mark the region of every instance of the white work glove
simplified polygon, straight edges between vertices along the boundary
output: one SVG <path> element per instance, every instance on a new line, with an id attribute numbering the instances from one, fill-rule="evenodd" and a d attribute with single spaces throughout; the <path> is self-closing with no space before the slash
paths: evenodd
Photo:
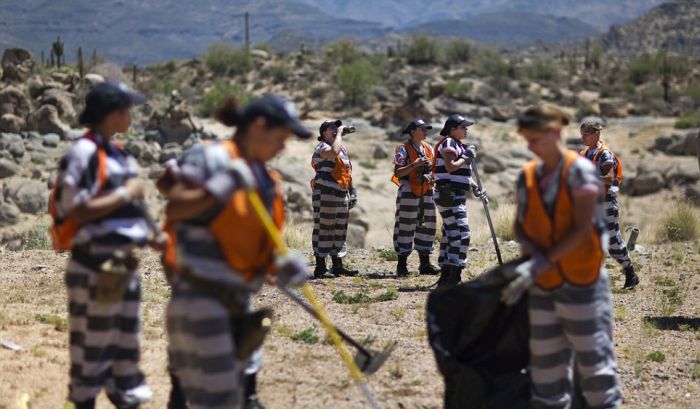
<path id="1" fill-rule="evenodd" d="M 283 288 L 294 288 L 299 287 L 306 283 L 308 276 L 308 264 L 305 258 L 298 253 L 294 252 L 290 252 L 286 255 L 277 257 L 275 263 L 277 270 L 277 277 L 276 281 L 277 285 Z"/>
<path id="2" fill-rule="evenodd" d="M 242 159 L 232 159 L 229 163 L 228 170 L 234 174 L 239 184 L 242 188 L 246 190 L 250 190 L 255 189 L 256 185 L 256 180 L 254 176 L 250 167 L 246 161 Z"/>
<path id="3" fill-rule="evenodd" d="M 525 292 L 531 287 L 538 276 L 551 268 L 551 264 L 544 254 L 540 252 L 534 252 L 530 259 L 522 263 L 514 269 L 513 275 L 515 278 L 501 291 L 501 301 L 505 304 L 509 306 L 516 304 Z"/>

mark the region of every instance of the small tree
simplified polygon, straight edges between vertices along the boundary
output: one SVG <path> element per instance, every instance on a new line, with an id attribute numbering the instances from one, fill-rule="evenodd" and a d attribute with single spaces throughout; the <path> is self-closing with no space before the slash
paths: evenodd
<path id="1" fill-rule="evenodd" d="M 416 34 L 411 37 L 411 41 L 404 54 L 409 64 L 420 65 L 433 63 L 437 62 L 440 56 L 440 48 L 436 40 L 424 34 Z"/>
<path id="2" fill-rule="evenodd" d="M 327 59 L 333 62 L 344 64 L 347 64 L 355 62 L 361 59 L 365 55 L 354 40 L 344 39 L 327 45 L 324 49 L 324 54 Z"/>
<path id="3" fill-rule="evenodd" d="M 216 75 L 237 75 L 247 73 L 253 66 L 253 60 L 249 53 L 245 50 L 228 43 L 215 43 L 208 47 L 204 54 L 202 55 L 202 59 L 209 69 L 213 71 Z"/>
<path id="4" fill-rule="evenodd" d="M 341 66 L 337 74 L 337 79 L 339 86 L 344 93 L 346 102 L 350 105 L 356 106 L 366 101 L 371 89 L 377 82 L 377 75 L 372 66 L 364 60 L 360 60 L 352 63 Z"/>
<path id="5" fill-rule="evenodd" d="M 461 64 L 469 62 L 473 56 L 475 46 L 470 41 L 463 39 L 456 39 L 449 42 L 444 48 L 444 59 L 446 64 Z"/>

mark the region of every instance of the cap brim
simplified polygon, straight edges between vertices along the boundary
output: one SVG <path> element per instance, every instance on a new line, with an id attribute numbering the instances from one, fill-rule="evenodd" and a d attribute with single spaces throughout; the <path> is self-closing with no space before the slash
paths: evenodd
<path id="1" fill-rule="evenodd" d="M 468 127 L 474 125 L 474 122 L 470 120 L 466 119 L 465 120 L 458 124 L 456 125 L 462 125 L 466 127 Z"/>
<path id="2" fill-rule="evenodd" d="M 312 132 L 310 131 L 298 121 L 294 120 L 292 120 L 289 125 L 292 131 L 298 138 L 303 139 L 307 139 L 311 138 L 312 134 Z"/>
<path id="3" fill-rule="evenodd" d="M 146 96 L 143 95 L 139 93 L 131 91 L 125 93 L 129 96 L 129 98 L 131 105 L 139 105 L 145 103 L 147 100 Z"/>

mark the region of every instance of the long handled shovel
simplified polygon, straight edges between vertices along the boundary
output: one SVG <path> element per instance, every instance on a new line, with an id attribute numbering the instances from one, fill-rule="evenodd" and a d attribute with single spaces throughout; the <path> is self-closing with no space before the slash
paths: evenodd
<path id="1" fill-rule="evenodd" d="M 397 344 L 394 342 L 389 343 L 382 351 L 374 351 L 368 348 L 337 327 L 334 327 L 338 335 L 351 345 L 356 348 L 358 352 L 355 356 L 354 362 L 362 372 L 369 375 L 375 373 L 385 362 Z M 280 287 L 281 291 L 291 298 L 296 303 L 316 319 L 320 319 L 316 311 L 297 294 L 288 288 L 284 287 Z"/>
<path id="2" fill-rule="evenodd" d="M 503 262 L 498 243 L 487 202 L 485 197 L 482 197 L 482 202 L 490 230 L 496 253 L 499 265 L 503 265 Z M 472 157 L 472 170 L 475 176 L 479 190 L 483 191 L 482 184 L 478 173 L 476 159 Z"/>
<path id="3" fill-rule="evenodd" d="M 324 326 L 343 361 L 347 367 L 352 377 L 368 402 L 373 409 L 379 409 L 379 406 L 372 394 L 369 387 L 362 374 L 349 352 L 343 343 L 340 336 L 330 321 L 321 305 L 318 301 L 312 288 L 308 283 L 303 285 L 302 290 L 305 296 L 309 301 L 319 320 Z M 281 255 L 285 255 L 288 251 L 282 239 L 280 234 L 262 202 L 257 192 L 253 190 L 249 190 L 247 196 L 255 212 L 263 224 L 265 229 Z"/>

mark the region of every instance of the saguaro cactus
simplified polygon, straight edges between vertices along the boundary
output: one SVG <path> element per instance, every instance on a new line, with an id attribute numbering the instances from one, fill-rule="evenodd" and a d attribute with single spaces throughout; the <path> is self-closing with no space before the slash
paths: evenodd
<path id="1" fill-rule="evenodd" d="M 82 49 L 83 48 L 79 47 L 77 53 L 77 66 L 80 78 L 82 79 L 84 77 L 85 71 L 85 67 L 83 57 Z"/>
<path id="2" fill-rule="evenodd" d="M 64 44 L 61 40 L 59 35 L 56 40 L 52 45 L 52 49 L 56 57 L 56 66 L 59 67 L 66 62 L 63 58 L 64 48 Z"/>

